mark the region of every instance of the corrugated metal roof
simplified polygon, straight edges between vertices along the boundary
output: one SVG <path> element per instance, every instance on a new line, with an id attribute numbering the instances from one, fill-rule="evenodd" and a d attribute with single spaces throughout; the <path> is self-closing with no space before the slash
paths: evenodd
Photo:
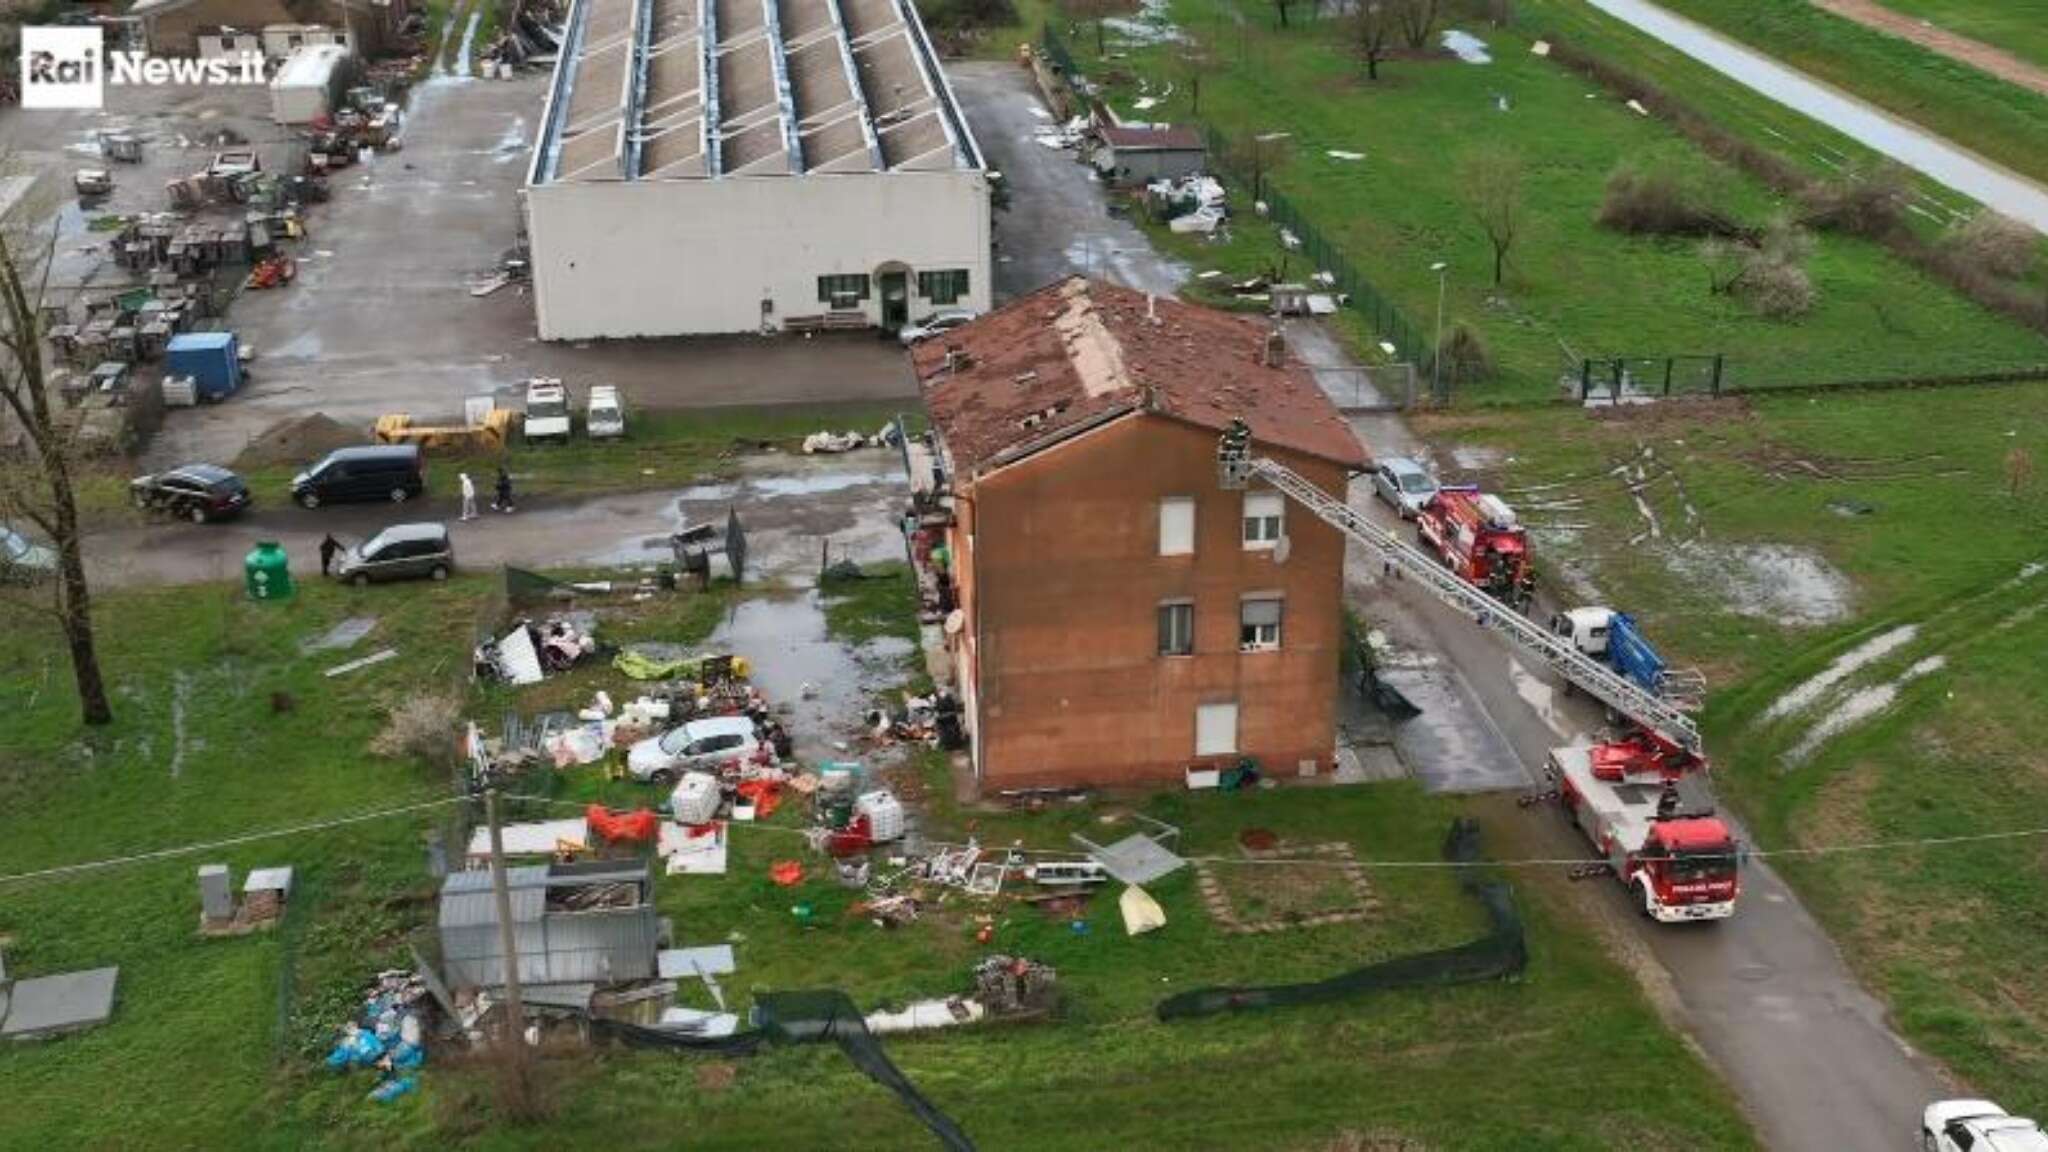
<path id="1" fill-rule="evenodd" d="M 486 869 L 451 873 L 444 883 L 440 905 L 439 922 L 443 928 L 471 927 L 498 923 L 490 871 Z M 507 868 L 507 882 L 514 923 L 537 921 L 544 912 L 549 871 L 545 865 Z"/>

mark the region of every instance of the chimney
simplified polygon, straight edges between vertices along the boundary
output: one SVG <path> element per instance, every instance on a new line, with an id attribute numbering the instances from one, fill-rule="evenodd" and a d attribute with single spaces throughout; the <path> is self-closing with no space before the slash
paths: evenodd
<path id="1" fill-rule="evenodd" d="M 1147 320 L 1157 325 L 1159 321 L 1156 310 L 1156 295 L 1148 291 L 1146 298 L 1147 300 Z"/>
<path id="2" fill-rule="evenodd" d="M 964 349 L 949 347 L 946 352 L 944 367 L 949 376 L 973 366 L 972 356 Z"/>
<path id="3" fill-rule="evenodd" d="M 1268 332 L 1264 340 L 1261 361 L 1267 368 L 1278 368 L 1284 366 L 1286 359 L 1286 344 L 1284 336 L 1279 328 L 1275 327 Z"/>

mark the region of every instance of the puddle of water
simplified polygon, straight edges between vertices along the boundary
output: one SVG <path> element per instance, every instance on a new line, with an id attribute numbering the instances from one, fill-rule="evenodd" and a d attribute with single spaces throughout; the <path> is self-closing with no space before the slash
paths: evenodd
<path id="1" fill-rule="evenodd" d="M 1865 642 L 1838 657 L 1825 669 L 1779 697 L 1760 717 L 1767 722 L 1790 716 L 1811 706 L 1830 690 L 1856 672 L 1911 642 L 1918 633 L 1917 625 L 1909 624 L 1888 631 Z"/>
<path id="2" fill-rule="evenodd" d="M 1852 612 L 1853 588 L 1848 579 L 1812 551 L 1784 545 L 1704 545 L 1693 543 L 1665 553 L 1665 562 L 1677 577 L 1695 583 L 1720 597 L 1731 611 L 1744 616 L 1772 621 L 1786 627 L 1813 627 L 1845 620 Z"/>
<path id="3" fill-rule="evenodd" d="M 914 646 L 898 638 L 883 638 L 854 649 L 829 637 L 819 597 L 815 591 L 792 597 L 750 599 L 737 604 L 710 637 L 707 647 L 744 656 L 751 665 L 750 677 L 772 706 L 784 715 L 798 758 L 808 761 L 849 758 L 832 746 L 860 732 L 863 715 L 877 692 L 903 683 L 903 658 Z"/>
<path id="4" fill-rule="evenodd" d="M 1441 38 L 1444 47 L 1455 55 L 1462 61 L 1469 64 L 1490 64 L 1492 60 L 1487 44 L 1478 38 L 1460 30 L 1451 29 L 1443 32 Z"/>
<path id="5" fill-rule="evenodd" d="M 1130 46 L 1144 46 L 1186 41 L 1186 35 L 1170 18 L 1170 0 L 1142 0 L 1137 13 L 1128 17 L 1112 17 L 1101 21 L 1103 28 L 1123 40 Z"/>
<path id="6" fill-rule="evenodd" d="M 1450 448 L 1450 454 L 1454 462 L 1459 468 L 1469 470 L 1481 470 L 1499 467 L 1506 459 L 1504 452 L 1498 448 L 1486 446 L 1458 445 Z"/>
<path id="7" fill-rule="evenodd" d="M 1558 691 L 1524 667 L 1520 661 L 1511 656 L 1507 658 L 1510 682 L 1517 694 L 1552 732 L 1564 738 L 1572 735 L 1570 727 L 1557 704 Z"/>
<path id="8" fill-rule="evenodd" d="M 1938 654 L 1923 659 L 1908 667 L 1897 680 L 1860 689 L 1846 697 L 1801 738 L 1784 756 L 1789 765 L 1804 763 L 1830 739 L 1890 707 L 1904 685 L 1941 669 L 1946 665 L 1946 657 Z"/>

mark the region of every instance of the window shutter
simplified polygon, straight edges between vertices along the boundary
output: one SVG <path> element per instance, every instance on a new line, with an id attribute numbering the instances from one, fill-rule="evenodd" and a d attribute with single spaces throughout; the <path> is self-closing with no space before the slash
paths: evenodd
<path id="1" fill-rule="evenodd" d="M 1159 520 L 1159 554 L 1163 556 L 1189 555 L 1195 551 L 1194 528 L 1194 500 L 1186 497 L 1170 497 L 1160 501 Z"/>

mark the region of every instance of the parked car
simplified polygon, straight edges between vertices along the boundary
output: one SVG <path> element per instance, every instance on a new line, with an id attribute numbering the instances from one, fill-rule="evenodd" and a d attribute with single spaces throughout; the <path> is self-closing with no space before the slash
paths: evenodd
<path id="1" fill-rule="evenodd" d="M 426 577 L 438 581 L 446 579 L 453 570 L 455 561 L 452 545 L 445 525 L 436 521 L 392 525 L 361 544 L 347 548 L 338 558 L 334 577 L 361 587 L 375 581 Z"/>
<path id="2" fill-rule="evenodd" d="M 1982 1100 L 1961 1099 L 1935 1102 L 1925 1109 L 1920 1137 L 1922 1152 L 2048 1152 L 2048 1137 L 2033 1120 L 2012 1116 L 1996 1104 Z"/>
<path id="3" fill-rule="evenodd" d="M 585 423 L 587 436 L 593 440 L 623 437 L 625 430 L 624 415 L 617 387 L 610 385 L 594 385 L 589 389 L 586 406 Z"/>
<path id="4" fill-rule="evenodd" d="M 528 381 L 522 426 L 524 439 L 529 443 L 555 442 L 568 443 L 571 431 L 571 420 L 567 393 L 558 378 L 534 378 Z"/>
<path id="5" fill-rule="evenodd" d="M 964 325 L 977 318 L 977 313 L 968 309 L 951 308 L 940 310 L 916 324 L 908 325 L 899 330 L 899 338 L 906 347 Z"/>
<path id="6" fill-rule="evenodd" d="M 1439 485 L 1424 467 L 1410 458 L 1395 457 L 1382 460 L 1374 470 L 1373 479 L 1375 493 L 1404 519 L 1416 519 L 1423 506 L 1438 492 Z"/>
<path id="7" fill-rule="evenodd" d="M 51 579 L 55 574 L 57 556 L 51 548 L 33 543 L 20 533 L 5 524 L 0 524 L 0 583 L 35 584 Z"/>
<path id="8" fill-rule="evenodd" d="M 753 719 L 745 716 L 724 716 L 690 721 L 658 737 L 639 742 L 630 749 L 627 764 L 633 778 L 669 787 L 686 771 L 697 770 L 715 773 L 720 765 L 755 755 L 760 742 Z"/>
<path id="9" fill-rule="evenodd" d="M 145 510 L 162 512 L 199 523 L 231 517 L 251 503 L 251 493 L 242 478 L 228 469 L 212 464 L 185 465 L 165 472 L 137 477 L 131 481 L 131 496 L 137 506 Z"/>
<path id="10" fill-rule="evenodd" d="M 423 493 L 426 481 L 424 456 L 417 445 L 410 444 L 352 446 L 335 450 L 292 480 L 290 491 L 293 499 L 310 510 L 324 503 L 382 500 L 399 503 Z"/>

